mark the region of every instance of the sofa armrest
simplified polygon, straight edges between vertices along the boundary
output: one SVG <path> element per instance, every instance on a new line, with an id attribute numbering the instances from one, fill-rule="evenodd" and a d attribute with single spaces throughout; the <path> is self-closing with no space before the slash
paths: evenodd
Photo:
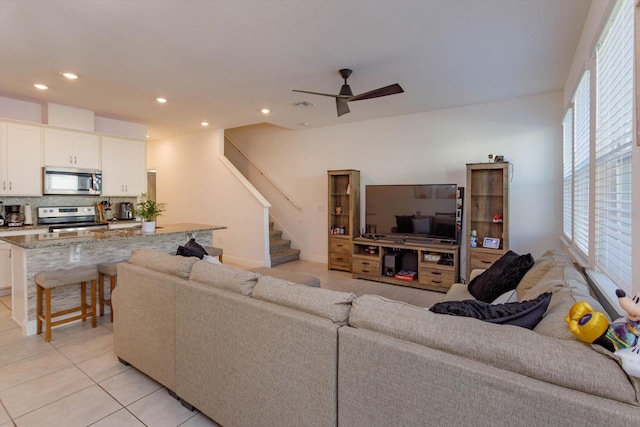
<path id="1" fill-rule="evenodd" d="M 485 269 L 473 269 L 470 273 L 470 275 L 469 282 L 479 275 L 486 271 Z"/>

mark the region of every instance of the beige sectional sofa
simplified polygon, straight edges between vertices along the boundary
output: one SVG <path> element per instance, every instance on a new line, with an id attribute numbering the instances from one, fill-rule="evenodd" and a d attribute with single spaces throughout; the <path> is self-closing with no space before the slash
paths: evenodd
<path id="1" fill-rule="evenodd" d="M 554 293 L 544 318 L 534 330 L 433 313 L 426 309 L 372 295 L 355 298 L 353 294 L 289 284 L 278 279 L 214 265 L 196 259 L 173 257 L 148 250 L 138 250 L 128 263 L 118 264 L 119 285 L 114 292 L 114 343 L 117 356 L 166 386 L 188 405 L 193 405 L 223 426 L 277 425 L 282 426 L 409 426 L 461 424 L 486 425 L 636 425 L 640 419 L 640 381 L 627 376 L 610 353 L 597 346 L 591 347 L 577 341 L 568 330 L 563 318 L 575 301 L 588 301 L 597 311 L 600 307 L 580 273 L 563 253 L 551 251 L 538 259 L 517 288 L 518 300 L 532 299 L 546 290 Z M 456 284 L 447 295 L 448 299 L 471 299 L 464 285 Z"/>

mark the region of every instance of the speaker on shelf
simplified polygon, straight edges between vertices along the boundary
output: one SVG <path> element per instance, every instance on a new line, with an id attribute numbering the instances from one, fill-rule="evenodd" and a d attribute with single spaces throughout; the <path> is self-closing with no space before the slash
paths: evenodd
<path id="1" fill-rule="evenodd" d="M 385 276 L 394 277 L 396 273 L 398 273 L 402 268 L 402 252 L 391 252 L 384 255 L 383 272 Z"/>

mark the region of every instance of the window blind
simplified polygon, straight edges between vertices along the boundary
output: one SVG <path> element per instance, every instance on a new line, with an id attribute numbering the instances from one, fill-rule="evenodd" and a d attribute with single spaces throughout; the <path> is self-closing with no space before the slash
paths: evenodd
<path id="1" fill-rule="evenodd" d="M 589 188 L 590 148 L 590 80 L 590 72 L 586 71 L 576 91 L 574 101 L 574 166 L 573 221 L 573 240 L 576 247 L 587 258 L 589 254 Z"/>
<path id="2" fill-rule="evenodd" d="M 631 291 L 631 183 L 633 64 L 633 0 L 620 0 L 613 13 L 608 30 L 602 39 L 596 53 L 597 73 L 595 171 L 595 266 L 626 291 Z"/>
<path id="3" fill-rule="evenodd" d="M 571 243 L 573 240 L 573 177 L 573 111 L 570 107 L 563 120 L 563 234 Z"/>

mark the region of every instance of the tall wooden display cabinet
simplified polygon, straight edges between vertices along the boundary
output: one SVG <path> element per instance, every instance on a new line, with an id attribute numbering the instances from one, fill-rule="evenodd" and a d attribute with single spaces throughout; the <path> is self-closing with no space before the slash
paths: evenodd
<path id="1" fill-rule="evenodd" d="M 329 234 L 328 245 L 328 269 L 351 271 L 352 266 L 351 253 L 352 240 L 360 234 L 360 172 L 356 170 L 330 170 L 328 174 L 328 225 L 327 229 Z"/>
<path id="2" fill-rule="evenodd" d="M 466 224 L 466 240 L 467 250 L 466 277 L 468 282 L 471 269 L 486 269 L 509 250 L 509 219 L 508 204 L 509 162 L 499 162 L 497 163 L 487 163 L 467 164 L 465 207 L 467 211 Z"/>

